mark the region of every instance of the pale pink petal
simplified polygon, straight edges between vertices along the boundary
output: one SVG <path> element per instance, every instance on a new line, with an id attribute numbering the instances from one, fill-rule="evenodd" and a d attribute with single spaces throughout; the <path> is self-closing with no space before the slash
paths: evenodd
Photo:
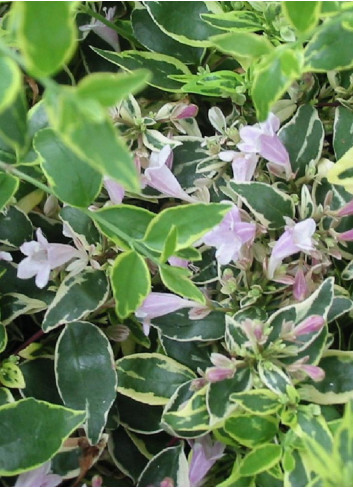
<path id="1" fill-rule="evenodd" d="M 254 154 L 235 153 L 237 154 L 233 159 L 232 167 L 233 173 L 233 180 L 238 183 L 250 181 L 255 173 L 256 167 L 258 160 L 258 156 Z"/>
<path id="2" fill-rule="evenodd" d="M 323 317 L 318 315 L 311 315 L 295 327 L 293 330 L 295 337 L 301 336 L 316 332 L 320 330 L 321 330 L 325 323 L 325 321 Z"/>
<path id="3" fill-rule="evenodd" d="M 36 232 L 37 242 L 44 246 L 48 244 L 48 242 L 44 235 L 43 234 L 41 228 L 38 228 Z"/>
<path id="4" fill-rule="evenodd" d="M 150 167 L 145 170 L 145 175 L 147 182 L 147 184 L 157 190 L 163 194 L 167 196 L 178 198 L 178 199 L 193 203 L 198 202 L 196 199 L 188 195 L 181 187 L 177 179 L 169 169 L 167 166 L 163 166 L 159 168 L 150 168 Z"/>
<path id="5" fill-rule="evenodd" d="M 187 268 L 189 264 L 189 261 L 175 256 L 171 256 L 168 260 L 168 261 L 170 264 L 170 265 L 178 267 Z"/>
<path id="6" fill-rule="evenodd" d="M 42 268 L 43 264 L 38 262 L 33 262 L 31 258 L 28 257 L 23 260 L 18 264 L 17 273 L 17 277 L 21 279 L 26 279 L 31 278 L 37 274 L 40 270 Z"/>
<path id="7" fill-rule="evenodd" d="M 205 436 L 195 439 L 195 441 L 190 443 L 192 447 L 191 459 L 189 469 L 189 478 L 191 487 L 196 487 L 200 485 L 207 473 L 218 459 L 222 457 L 225 447 L 224 443 L 216 442 L 212 442 L 210 435 L 205 435 Z"/>
<path id="8" fill-rule="evenodd" d="M 301 370 L 303 370 L 310 378 L 316 382 L 322 381 L 325 377 L 325 371 L 321 368 L 317 366 L 311 365 L 302 365 Z"/>
<path id="9" fill-rule="evenodd" d="M 13 260 L 11 254 L 7 252 L 1 251 L 0 252 L 0 260 L 2 260 L 10 262 Z"/>
<path id="10" fill-rule="evenodd" d="M 218 155 L 218 156 L 221 161 L 228 162 L 232 162 L 234 158 L 238 157 L 236 156 L 241 154 L 243 154 L 232 150 L 227 150 L 225 151 L 221 151 Z"/>
<path id="11" fill-rule="evenodd" d="M 47 264 L 42 267 L 41 268 L 38 272 L 35 279 L 35 283 L 38 288 L 42 288 L 46 286 L 49 280 L 50 272 L 51 271 L 50 266 Z"/>
<path id="12" fill-rule="evenodd" d="M 353 214 L 353 200 L 350 201 L 350 202 L 346 204 L 346 205 L 338 210 L 337 215 L 340 217 L 348 216 Z"/>
<path id="13" fill-rule="evenodd" d="M 259 125 L 264 132 L 269 133 L 275 133 L 279 130 L 280 124 L 280 120 L 276 115 L 271 112 L 270 112 L 268 117 L 267 120 L 259 124 Z"/>
<path id="14" fill-rule="evenodd" d="M 353 241 L 353 229 L 346 231 L 337 235 L 338 239 L 344 241 Z"/>
<path id="15" fill-rule="evenodd" d="M 259 152 L 261 156 L 271 162 L 285 166 L 288 166 L 289 162 L 289 156 L 287 151 L 280 139 L 275 135 L 271 136 L 264 134 L 260 136 L 260 148 Z"/>
<path id="16" fill-rule="evenodd" d="M 31 242 L 26 242 L 21 245 L 20 247 L 20 251 L 24 254 L 28 256 L 38 253 L 42 251 L 46 254 L 45 247 L 44 249 L 42 245 L 36 241 L 29 241 Z"/>
<path id="17" fill-rule="evenodd" d="M 180 309 L 190 307 L 196 307 L 200 305 L 196 302 L 184 299 L 174 294 L 166 293 L 151 292 L 140 307 L 135 313 L 136 317 L 143 318 L 153 318 L 165 315 Z"/>
<path id="18" fill-rule="evenodd" d="M 108 192 L 109 198 L 113 204 L 117 204 L 117 205 L 122 203 L 125 193 L 125 191 L 124 187 L 114 180 L 109 178 L 104 178 L 104 186 Z"/>
<path id="19" fill-rule="evenodd" d="M 68 245 L 54 243 L 49 245 L 48 250 L 48 263 L 51 269 L 57 268 L 57 267 L 61 266 L 72 259 L 76 257 L 81 257 L 80 252 L 75 248 L 69 245 Z"/>
<path id="20" fill-rule="evenodd" d="M 62 482 L 63 478 L 58 475 L 50 473 L 51 463 L 47 462 L 41 466 L 37 468 L 23 473 L 19 475 L 14 486 L 17 487 L 53 487 L 57 486 Z"/>
<path id="21" fill-rule="evenodd" d="M 196 116 L 198 112 L 198 108 L 196 105 L 192 104 L 186 105 L 188 104 L 180 104 L 173 112 L 172 117 L 177 119 L 192 118 Z"/>
<path id="22" fill-rule="evenodd" d="M 293 240 L 296 245 L 302 250 L 300 251 L 309 252 L 314 250 L 313 244 L 312 237 L 316 230 L 316 225 L 315 221 L 311 218 L 310 218 L 295 224 L 293 231 Z"/>
<path id="23" fill-rule="evenodd" d="M 305 299 L 308 293 L 308 288 L 306 280 L 303 271 L 300 267 L 295 276 L 295 279 L 293 287 L 293 294 L 294 298 L 298 301 L 301 301 Z"/>

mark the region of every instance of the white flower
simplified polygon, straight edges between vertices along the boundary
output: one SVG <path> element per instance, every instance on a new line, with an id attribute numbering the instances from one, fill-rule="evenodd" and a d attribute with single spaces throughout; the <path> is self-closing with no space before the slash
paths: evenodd
<path id="1" fill-rule="evenodd" d="M 43 288 L 48 283 L 50 271 L 66 263 L 74 258 L 80 257 L 79 251 L 69 245 L 54 243 L 48 243 L 39 227 L 36 232 L 37 237 L 37 241 L 25 242 L 20 248 L 21 252 L 28 256 L 18 264 L 17 274 L 18 278 L 25 279 L 31 278 L 35 276 L 35 282 L 38 288 Z"/>

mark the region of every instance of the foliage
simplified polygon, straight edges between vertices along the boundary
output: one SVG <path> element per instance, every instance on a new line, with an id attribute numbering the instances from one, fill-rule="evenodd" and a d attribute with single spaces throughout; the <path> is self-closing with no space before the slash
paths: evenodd
<path id="1" fill-rule="evenodd" d="M 17 2 L 0 4 L 0 478 L 1 486 L 67 484 L 94 486 L 295 486 L 352 486 L 353 341 L 351 332 L 353 260 L 353 136 L 353 11 L 351 2 L 222 2 Z"/>

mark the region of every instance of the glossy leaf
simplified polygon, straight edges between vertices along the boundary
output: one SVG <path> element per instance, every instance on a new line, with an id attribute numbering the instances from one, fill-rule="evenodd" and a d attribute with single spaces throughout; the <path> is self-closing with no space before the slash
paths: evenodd
<path id="1" fill-rule="evenodd" d="M 0 173 L 0 210 L 7 204 L 17 191 L 19 184 L 19 180 L 15 177 L 11 175 L 4 173 Z"/>
<path id="2" fill-rule="evenodd" d="M 201 46 L 206 47 L 211 45 L 209 40 L 210 36 L 220 33 L 218 29 L 211 26 L 202 20 L 201 14 L 206 13 L 210 10 L 211 5 L 206 2 L 201 1 L 195 2 L 182 2 L 172 1 L 167 4 L 164 2 L 154 2 L 152 3 L 146 2 L 146 7 L 153 19 L 162 31 L 174 39 L 184 44 L 195 47 Z M 180 15 L 180 8 L 182 8 L 183 15 Z"/>
<path id="3" fill-rule="evenodd" d="M 131 250 L 119 255 L 116 259 L 112 268 L 111 275 L 111 282 L 116 305 L 116 312 L 119 318 L 123 319 L 127 317 L 141 305 L 151 290 L 151 283 L 150 272 L 144 259 L 141 255 Z"/>
<path id="4" fill-rule="evenodd" d="M 272 414 L 278 411 L 282 406 L 279 400 L 279 396 L 273 392 L 269 390 L 265 389 L 255 389 L 240 393 L 233 393 L 231 396 L 231 400 L 238 403 L 239 405 L 247 411 L 253 414 L 260 415 L 265 415 Z"/>
<path id="5" fill-rule="evenodd" d="M 230 210 L 230 206 L 226 204 L 192 204 L 166 209 L 159 213 L 150 223 L 147 228 L 144 240 L 147 246 L 154 250 L 162 252 L 165 240 L 168 235 L 171 222 L 175 226 L 177 233 L 177 243 L 176 250 L 182 249 L 190 246 L 215 226 L 218 225 L 228 210 Z"/>
<path id="6" fill-rule="evenodd" d="M 85 420 L 85 412 L 73 410 L 31 398 L 18 401 L 0 406 L 0 475 L 7 476 L 14 475 L 38 467 L 52 458 L 54 454 L 58 452 L 62 444 L 76 428 L 80 426 Z M 8 450 L 10 445 L 12 449 Z"/>
<path id="7" fill-rule="evenodd" d="M 74 322 L 67 325 L 57 341 L 55 353 L 55 370 L 56 380 L 59 392 L 66 406 L 74 409 L 86 411 L 85 431 L 92 445 L 98 444 L 106 422 L 109 410 L 116 396 L 117 377 L 114 365 L 114 356 L 109 342 L 104 334 L 93 324 L 86 322 Z"/>
<path id="8" fill-rule="evenodd" d="M 107 277 L 103 271 L 87 268 L 81 274 L 74 276 L 68 276 L 61 284 L 54 299 L 47 310 L 42 325 L 42 329 L 46 332 L 68 322 L 75 321 L 82 318 L 90 312 L 94 311 L 102 305 L 107 299 L 109 288 Z"/>
<path id="9" fill-rule="evenodd" d="M 311 30 L 315 27 L 319 20 L 321 5 L 321 1 L 306 1 L 305 3 L 297 1 L 286 1 L 282 3 L 282 7 L 283 11 L 288 19 L 295 28 L 300 32 L 305 32 Z"/>
<path id="10" fill-rule="evenodd" d="M 93 73 L 81 79 L 77 87 L 77 93 L 80 98 L 84 100 L 88 100 L 92 99 L 97 100 L 102 106 L 109 107 L 116 105 L 129 95 L 137 92 L 143 88 L 150 76 L 148 70 L 139 70 L 128 74 L 120 73 Z"/>
<path id="11" fill-rule="evenodd" d="M 246 32 L 236 31 L 212 37 L 211 40 L 215 47 L 221 51 L 233 55 L 237 60 L 237 57 L 243 58 L 244 57 L 254 59 L 256 59 L 271 52 L 273 48 L 272 44 L 264 36 Z"/>
<path id="12" fill-rule="evenodd" d="M 128 237 L 137 240 L 142 239 L 145 234 L 149 224 L 156 215 L 146 209 L 126 204 L 104 208 L 92 213 L 91 217 L 96 223 L 99 229 L 110 239 L 124 249 L 129 249 Z"/>
<path id="13" fill-rule="evenodd" d="M 31 240 L 33 231 L 32 223 L 25 213 L 17 207 L 11 206 L 0 215 L 0 243 L 11 247 L 18 248 L 25 242 Z"/>
<path id="14" fill-rule="evenodd" d="M 209 13 L 201 14 L 201 18 L 206 22 L 212 26 L 227 31 L 246 32 L 259 31 L 263 29 L 261 18 L 255 11 L 243 10 L 232 10 L 227 12 Z"/>
<path id="15" fill-rule="evenodd" d="M 20 367 L 25 381 L 25 388 L 22 389 L 22 394 L 26 397 L 33 397 L 38 400 L 46 401 L 55 404 L 62 404 L 62 401 L 58 392 L 56 385 L 54 367 L 54 360 L 47 358 L 41 357 L 25 362 L 21 363 Z"/>
<path id="16" fill-rule="evenodd" d="M 12 5 L 11 14 L 17 37 L 18 44 L 26 63 L 26 67 L 33 77 L 43 77 L 55 74 L 58 71 L 70 60 L 76 48 L 77 39 L 77 35 L 73 10 L 76 2 L 55 2 L 17 2 Z"/>
<path id="17" fill-rule="evenodd" d="M 3 352 L 6 347 L 8 338 L 6 329 L 2 323 L 0 323 L 0 353 Z"/>
<path id="18" fill-rule="evenodd" d="M 23 153 L 27 145 L 27 125 L 26 116 L 27 108 L 24 89 L 22 83 L 22 75 L 20 70 L 14 61 L 6 57 L 0 57 L 0 70 L 1 74 L 0 91 L 0 136 L 4 143 L 10 147 L 18 154 Z"/>
<path id="19" fill-rule="evenodd" d="M 188 470 L 188 463 L 183 449 L 183 445 L 179 444 L 178 446 L 166 448 L 158 454 L 151 460 L 149 462 L 138 480 L 137 487 L 145 487 L 152 486 L 156 487 L 160 486 L 163 480 L 167 478 L 172 480 L 176 488 L 177 487 L 189 487 Z"/>
<path id="20" fill-rule="evenodd" d="M 174 57 L 187 64 L 198 64 L 201 56 L 203 52 L 203 48 L 196 48 L 185 45 L 175 40 L 161 30 L 153 20 L 148 11 L 149 10 L 137 8 L 132 13 L 131 18 L 132 26 L 136 39 L 149 50 L 155 52 Z"/>
<path id="21" fill-rule="evenodd" d="M 225 315 L 221 312 L 211 311 L 206 317 L 199 319 L 190 319 L 188 315 L 189 311 L 186 309 L 182 309 L 173 313 L 153 319 L 152 324 L 157 327 L 163 336 L 183 342 L 194 341 L 209 341 L 219 339 L 224 336 L 225 328 Z"/>
<path id="22" fill-rule="evenodd" d="M 305 176 L 305 172 L 308 167 L 316 165 L 320 158 L 323 146 L 324 136 L 324 130 L 323 125 L 319 117 L 316 109 L 310 105 L 302 105 L 291 120 L 281 128 L 278 134 L 281 140 L 285 146 L 288 152 L 293 172 L 295 172 L 297 177 Z"/>
<path id="23" fill-rule="evenodd" d="M 329 171 L 327 175 L 327 178 L 330 183 L 336 185 L 341 185 L 348 192 L 353 193 L 353 167 L 352 163 L 353 151 L 353 147 L 352 147 L 343 154 L 343 155 Z"/>
<path id="24" fill-rule="evenodd" d="M 263 58 L 259 64 L 255 66 L 253 83 L 252 88 L 252 96 L 254 104 L 256 108 L 257 118 L 261 121 L 265 120 L 275 102 L 280 99 L 295 79 L 299 77 L 301 73 L 302 55 L 300 51 L 295 51 L 285 46 L 283 49 L 277 49 L 271 54 Z"/>
<path id="25" fill-rule="evenodd" d="M 121 426 L 120 427 L 111 432 L 108 446 L 109 452 L 114 462 L 120 471 L 128 476 L 135 482 L 138 478 L 148 462 L 148 460 L 138 449 L 129 435 L 129 432 Z"/>
<path id="26" fill-rule="evenodd" d="M 6 360 L 1 363 L 0 370 L 0 383 L 4 386 L 10 388 L 20 389 L 25 387 L 25 382 L 21 371 L 19 367 L 14 363 L 10 361 Z"/>
<path id="27" fill-rule="evenodd" d="M 243 445 L 250 448 L 258 446 L 266 442 L 271 442 L 277 433 L 278 427 L 278 422 L 275 417 L 267 416 L 255 416 L 252 414 L 239 414 L 235 413 L 228 418 L 225 422 L 224 429 L 230 436 Z"/>
<path id="28" fill-rule="evenodd" d="M 294 205 L 292 200 L 287 194 L 268 184 L 258 182 L 240 183 L 230 182 L 229 186 L 230 192 L 234 193 L 242 199 L 246 205 L 261 223 L 269 229 L 279 229 L 285 226 L 284 216 L 294 218 Z M 231 195 L 225 187 L 224 193 Z"/>
<path id="29" fill-rule="evenodd" d="M 164 265 L 159 268 L 162 281 L 167 288 L 173 292 L 189 299 L 205 304 L 206 300 L 205 297 L 199 289 L 190 279 L 190 271 L 183 268 L 175 267 Z"/>
<path id="30" fill-rule="evenodd" d="M 305 49 L 305 71 L 310 71 L 325 72 L 331 70 L 338 70 L 347 69 L 353 65 L 353 61 L 351 55 L 349 47 L 353 41 L 353 31 L 351 26 L 353 19 L 353 14 L 349 11 L 339 16 L 335 16 L 331 19 L 327 19 L 321 27 L 308 43 Z"/>
<path id="31" fill-rule="evenodd" d="M 132 71 L 140 69 L 148 69 L 151 73 L 152 77 L 148 82 L 149 85 L 169 92 L 179 92 L 182 84 L 169 78 L 169 75 L 190 74 L 190 72 L 186 65 L 174 57 L 152 52 L 142 51 L 126 51 L 119 53 L 93 48 L 95 52 L 107 60 L 128 71 Z"/>
<path id="32" fill-rule="evenodd" d="M 177 362 L 163 355 L 156 353 L 141 353 L 127 356 L 117 361 L 117 367 L 119 378 L 118 392 L 137 401 L 151 405 L 165 405 L 168 401 L 179 385 L 194 378 L 194 373 L 190 370 Z"/>
<path id="33" fill-rule="evenodd" d="M 245 456 L 241 463 L 239 470 L 240 475 L 245 476 L 250 476 L 267 470 L 272 467 L 280 460 L 282 451 L 281 447 L 278 445 L 268 443 L 254 449 L 249 454 Z"/>
<path id="34" fill-rule="evenodd" d="M 345 107 L 341 106 L 336 108 L 335 113 L 334 126 L 333 141 L 333 145 L 336 158 L 338 161 L 353 145 L 353 112 L 349 109 Z"/>
<path id="35" fill-rule="evenodd" d="M 50 185 L 58 198 L 69 205 L 80 207 L 88 207 L 96 198 L 100 191 L 102 183 L 102 175 L 84 160 L 78 157 L 64 141 L 52 129 L 48 128 L 40 131 L 36 134 L 34 141 L 34 146 L 36 150 L 40 155 L 42 160 L 41 165 L 43 171 Z"/>

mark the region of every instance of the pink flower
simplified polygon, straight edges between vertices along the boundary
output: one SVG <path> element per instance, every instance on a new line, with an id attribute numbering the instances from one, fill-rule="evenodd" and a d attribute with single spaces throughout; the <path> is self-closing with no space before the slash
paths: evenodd
<path id="1" fill-rule="evenodd" d="M 256 124 L 252 126 L 246 126 L 240 129 L 239 134 L 242 140 L 237 146 L 239 150 L 245 153 L 257 153 L 270 162 L 269 171 L 275 170 L 277 173 L 284 172 L 287 179 L 291 176 L 292 171 L 287 150 L 277 135 L 280 124 L 280 119 L 270 112 L 268 119 L 264 122 Z"/>
<path id="2" fill-rule="evenodd" d="M 198 202 L 198 200 L 188 195 L 181 187 L 178 181 L 170 169 L 172 165 L 173 155 L 172 151 L 169 145 L 167 145 L 159 152 L 152 152 L 150 158 L 149 167 L 145 170 L 142 182 L 157 190 L 166 196 L 173 197 L 190 202 Z"/>
<path id="3" fill-rule="evenodd" d="M 25 242 L 20 248 L 21 252 L 28 256 L 18 264 L 17 274 L 18 278 L 25 279 L 36 277 L 35 282 L 38 288 L 43 288 L 48 283 L 50 271 L 66 263 L 74 258 L 80 258 L 81 256 L 80 252 L 72 246 L 63 244 L 53 243 L 48 243 L 39 227 L 36 232 L 37 237 L 37 241 Z"/>
<path id="4" fill-rule="evenodd" d="M 120 47 L 119 40 L 117 32 L 113 29 L 107 26 L 99 20 L 93 18 L 93 22 L 90 24 L 80 26 L 78 30 L 84 31 L 88 31 L 92 30 L 94 33 L 100 37 L 106 42 L 112 46 L 115 51 L 120 51 Z M 104 10 L 106 20 L 113 21 L 116 9 L 116 7 L 111 7 L 109 8 L 103 7 L 103 12 Z"/>
<path id="5" fill-rule="evenodd" d="M 198 309 L 203 308 L 209 310 L 206 306 L 202 306 L 197 302 L 182 298 L 174 294 L 166 293 L 151 292 L 146 298 L 142 305 L 135 311 L 135 316 L 139 319 L 143 319 L 143 329 L 146 337 L 149 333 L 151 321 L 155 318 L 171 313 L 184 308 L 193 308 Z"/>
<path id="6" fill-rule="evenodd" d="M 51 467 L 51 462 L 49 461 L 37 468 L 23 473 L 19 475 L 15 483 L 15 487 L 54 487 L 59 485 L 63 480 L 61 476 L 54 474 L 50 473 Z"/>
<path id="7" fill-rule="evenodd" d="M 110 178 L 106 177 L 105 177 L 103 181 L 105 187 L 108 193 L 110 201 L 114 204 L 121 204 L 123 200 L 125 193 L 124 187 L 114 180 Z"/>
<path id="8" fill-rule="evenodd" d="M 168 263 L 173 266 L 179 267 L 186 268 L 188 267 L 189 261 L 175 256 L 172 256 L 168 259 Z"/>
<path id="9" fill-rule="evenodd" d="M 325 321 L 323 317 L 318 315 L 312 315 L 308 317 L 303 321 L 296 326 L 294 328 L 292 332 L 295 337 L 301 336 L 313 333 L 318 331 L 321 330 L 325 323 Z"/>
<path id="10" fill-rule="evenodd" d="M 249 154 L 229 150 L 225 151 L 221 151 L 218 156 L 223 161 L 228 162 L 232 162 L 233 180 L 238 183 L 244 182 L 251 181 L 255 171 L 257 163 L 259 158 L 256 154 L 249 153 Z"/>
<path id="11" fill-rule="evenodd" d="M 0 260 L 9 261 L 9 262 L 13 260 L 11 254 L 7 252 L 1 251 L 0 252 Z"/>
<path id="12" fill-rule="evenodd" d="M 177 104 L 171 115 L 171 119 L 177 119 L 179 120 L 187 118 L 192 118 L 196 116 L 198 112 L 198 107 L 194 104 L 189 104 L 179 103 L 181 104 Z"/>
<path id="13" fill-rule="evenodd" d="M 194 440 L 192 443 L 191 459 L 189 467 L 189 478 L 191 487 L 198 487 L 208 472 L 218 459 L 222 457 L 225 447 L 224 443 L 218 442 L 212 442 L 210 435 L 205 435 Z"/>
<path id="14" fill-rule="evenodd" d="M 211 353 L 211 361 L 214 366 L 206 369 L 205 375 L 205 379 L 210 382 L 218 382 L 223 380 L 228 379 L 233 377 L 236 370 L 236 365 L 233 360 L 229 358 L 224 355 L 217 353 Z"/>
<path id="15" fill-rule="evenodd" d="M 337 211 L 337 215 L 340 217 L 349 216 L 353 214 L 353 200 L 351 200 L 351 201 Z"/>
<path id="16" fill-rule="evenodd" d="M 241 250 L 244 245 L 250 245 L 255 236 L 256 230 L 256 225 L 252 223 L 244 222 L 241 219 L 239 209 L 234 205 L 232 209 L 227 213 L 219 225 L 205 235 L 202 240 L 207 246 L 213 246 L 217 248 L 216 255 L 219 264 L 224 265 L 238 260 L 242 257 Z"/>
<path id="17" fill-rule="evenodd" d="M 311 217 L 305 220 L 296 224 L 292 223 L 285 227 L 285 231 L 275 244 L 268 265 L 268 277 L 272 279 L 276 269 L 281 263 L 284 258 L 299 252 L 309 253 L 314 250 L 314 246 L 312 237 L 316 229 L 316 223 Z"/>
<path id="18" fill-rule="evenodd" d="M 309 356 L 305 356 L 287 367 L 288 372 L 296 373 L 298 372 L 300 376 L 301 372 L 307 375 L 316 382 L 322 381 L 325 377 L 325 371 L 321 368 L 317 366 L 312 365 L 305 363 L 309 360 Z"/>
<path id="19" fill-rule="evenodd" d="M 338 234 L 337 237 L 339 240 L 344 241 L 353 241 L 353 229 L 346 231 Z"/>

